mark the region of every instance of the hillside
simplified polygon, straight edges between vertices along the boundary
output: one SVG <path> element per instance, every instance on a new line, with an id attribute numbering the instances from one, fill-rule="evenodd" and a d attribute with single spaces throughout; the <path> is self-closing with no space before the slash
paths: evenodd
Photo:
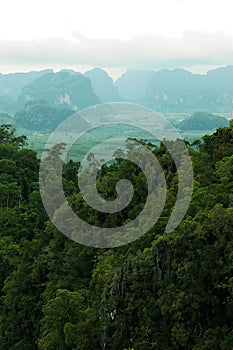
<path id="1" fill-rule="evenodd" d="M 72 109 L 61 107 L 53 107 L 49 105 L 46 101 L 42 100 L 35 100 L 37 101 L 28 102 L 23 110 L 16 113 L 13 119 L 17 125 L 23 128 L 31 130 L 42 131 L 54 131 L 57 126 L 74 113 Z M 86 121 L 80 116 L 77 116 L 78 122 L 80 126 L 80 130 L 85 129 L 88 125 Z"/>
<path id="2" fill-rule="evenodd" d="M 187 130 L 194 130 L 192 131 L 199 130 L 213 130 L 221 126 L 228 126 L 228 123 L 229 124 L 227 119 L 210 113 L 204 112 L 196 112 L 192 114 L 192 115 L 178 123 L 177 126 L 180 129 L 184 131 Z"/>
<path id="3" fill-rule="evenodd" d="M 140 239 L 113 249 L 107 248 L 95 249 L 87 239 L 87 246 L 76 242 L 59 232 L 47 215 L 42 203 L 39 182 L 40 161 L 34 151 L 26 148 L 26 138 L 22 136 L 15 137 L 15 130 L 8 125 L 0 125 L 0 225 L 1 231 L 0 272 L 0 349 L 5 350 L 163 350 L 231 350 L 233 338 L 233 295 L 232 280 L 233 258 L 232 250 L 233 244 L 232 228 L 233 224 L 233 126 L 231 122 L 229 127 L 219 128 L 214 134 L 206 136 L 193 146 L 187 144 L 193 164 L 195 184 L 191 203 L 183 220 L 170 234 L 166 233 L 166 226 L 177 199 L 177 182 L 180 176 L 185 177 L 185 170 L 178 174 L 171 155 L 164 143 L 156 146 L 145 141 L 140 142 L 159 160 L 166 180 L 167 190 L 166 202 L 159 219 Z M 64 227 L 72 227 L 72 219 L 67 218 L 63 200 L 59 201 L 55 183 L 56 175 L 52 166 L 54 160 L 62 169 L 62 184 L 67 201 L 76 215 L 95 227 L 121 227 L 135 219 L 141 212 L 148 198 L 147 179 L 141 168 L 133 162 L 117 156 L 110 164 L 103 165 L 98 173 L 97 188 L 103 200 L 112 201 L 116 198 L 116 185 L 120 179 L 128 179 L 133 186 L 134 196 L 125 209 L 115 213 L 105 213 L 90 207 L 85 201 L 78 186 L 78 173 L 81 164 L 71 159 L 64 164 L 59 157 L 64 145 L 59 144 L 48 150 L 47 165 L 40 180 L 47 184 L 47 192 L 43 193 L 49 199 L 51 213 L 64 223 Z M 138 152 L 138 145 L 132 140 L 128 140 L 128 157 Z M 89 167 L 85 173 L 93 174 L 94 153 L 89 155 Z M 86 236 L 77 226 L 72 233 L 72 238 Z M 169 145 L 178 149 L 181 140 L 178 139 Z M 183 201 L 189 188 L 185 188 L 183 194 Z M 136 228 L 131 228 L 126 234 L 132 234 Z M 147 163 L 150 171 L 154 165 Z"/>

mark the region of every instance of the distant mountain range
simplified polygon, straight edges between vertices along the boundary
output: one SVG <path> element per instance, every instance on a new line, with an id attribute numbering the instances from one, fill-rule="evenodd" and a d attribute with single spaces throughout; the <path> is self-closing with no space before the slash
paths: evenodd
<path id="1" fill-rule="evenodd" d="M 233 110 L 233 66 L 228 66 L 228 67 L 211 70 L 205 75 L 193 74 L 182 69 L 168 70 L 163 70 L 155 73 L 148 83 L 144 102 L 148 105 L 160 111 L 190 111 L 201 110 L 217 112 L 228 112 Z"/>
<path id="2" fill-rule="evenodd" d="M 104 102 L 112 102 L 121 101 L 132 102 L 142 104 L 161 112 L 193 112 L 198 111 L 231 113 L 233 109 L 233 65 L 209 71 L 206 75 L 197 74 L 193 74 L 183 69 L 163 70 L 157 72 L 151 71 L 133 70 L 129 69 L 118 79 L 114 83 L 110 76 L 103 70 L 99 68 L 93 69 L 83 74 L 70 70 L 65 69 L 55 74 L 51 69 L 36 72 L 4 74 L 0 74 L 0 111 L 15 112 L 23 109 L 26 103 L 40 99 L 45 99 L 51 106 L 68 108 L 72 110 L 79 110 L 89 106 Z"/>

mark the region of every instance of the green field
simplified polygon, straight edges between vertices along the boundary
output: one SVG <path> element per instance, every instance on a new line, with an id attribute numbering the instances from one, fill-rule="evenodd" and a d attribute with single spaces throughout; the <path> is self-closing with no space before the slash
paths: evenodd
<path id="1" fill-rule="evenodd" d="M 95 127 L 98 124 L 102 124 L 103 120 L 93 115 L 91 118 L 91 124 L 93 128 L 84 135 L 76 143 L 75 141 L 71 148 L 68 157 L 81 160 L 86 154 L 88 154 L 93 147 L 102 142 L 113 139 L 119 139 L 136 138 L 139 140 L 143 139 L 152 142 L 159 142 L 153 135 L 148 132 L 133 126 L 126 123 L 130 121 L 130 116 L 122 115 L 112 116 L 112 120 L 113 124 L 105 124 L 100 127 Z M 55 143 L 47 144 L 49 138 L 52 132 L 34 131 L 21 128 L 16 126 L 18 136 L 19 135 L 26 135 L 28 139 L 28 146 L 36 151 L 40 157 L 46 145 L 50 148 L 56 143 L 64 142 L 70 146 L 78 135 L 73 135 L 70 138 L 67 132 L 64 138 L 58 134 Z M 191 142 L 198 139 L 207 134 L 212 134 L 216 130 L 210 129 L 208 130 L 196 130 L 178 131 L 181 138 Z M 180 121 L 186 118 L 190 114 L 186 113 L 168 113 L 165 117 L 175 126 Z M 156 134 L 156 128 L 153 130 L 155 124 L 153 119 L 147 118 L 146 119 L 145 123 L 140 115 L 140 125 L 144 126 L 146 130 L 150 130 Z M 104 156 L 104 148 L 106 145 L 101 148 Z"/>
<path id="2" fill-rule="evenodd" d="M 148 133 L 143 134 L 140 132 L 131 131 L 125 127 L 119 128 L 107 128 L 96 129 L 80 138 L 79 142 L 74 143 L 69 153 L 69 157 L 74 158 L 80 159 L 89 152 L 90 152 L 91 148 L 104 141 L 112 139 L 126 138 L 130 138 L 144 139 L 151 142 L 156 142 L 156 140 Z M 25 134 L 28 138 L 28 146 L 33 149 L 36 150 L 39 156 L 40 157 L 46 145 L 48 140 L 51 133 L 32 132 L 28 130 L 21 130 L 24 132 L 17 132 L 20 134 Z M 191 131 L 181 132 L 180 134 L 182 139 L 189 140 L 187 141 L 191 142 L 197 139 L 201 139 L 202 136 L 213 133 L 216 130 L 195 131 L 189 130 Z M 49 148 L 53 146 L 53 144 L 48 144 Z M 62 138 L 58 143 L 64 141 Z"/>

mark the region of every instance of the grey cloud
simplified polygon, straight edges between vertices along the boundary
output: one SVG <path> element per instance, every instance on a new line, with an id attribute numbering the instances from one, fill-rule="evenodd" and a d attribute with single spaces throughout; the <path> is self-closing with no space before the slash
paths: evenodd
<path id="1" fill-rule="evenodd" d="M 119 40 L 99 40 L 87 39 L 78 34 L 71 42 L 61 38 L 50 38 L 39 41 L 17 42 L 10 41 L 0 42 L 0 63 L 9 64 L 24 64 L 28 63 L 33 64 L 62 64 L 66 65 L 71 64 L 120 67 L 125 66 L 133 68 L 145 68 L 156 69 L 164 67 L 168 67 L 197 65 L 211 65 L 232 64 L 233 60 L 233 37 L 228 37 L 222 32 L 210 33 L 194 32 L 184 32 L 183 37 L 174 39 L 165 37 L 158 35 L 149 35 L 132 39 L 127 41 Z"/>

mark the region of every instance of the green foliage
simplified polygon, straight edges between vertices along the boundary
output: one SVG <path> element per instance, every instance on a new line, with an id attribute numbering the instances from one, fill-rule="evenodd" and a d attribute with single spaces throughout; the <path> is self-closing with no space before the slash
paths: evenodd
<path id="1" fill-rule="evenodd" d="M 133 243 L 119 248 L 99 250 L 77 244 L 63 235 L 49 222 L 42 205 L 38 188 L 38 172 L 39 162 L 34 151 L 24 148 L 11 127 L 2 125 L 0 129 L 0 296 L 0 348 L 4 350 L 28 350 L 32 349 L 47 350 L 83 350 L 87 349 L 120 350 L 132 349 L 137 350 L 205 350 L 209 349 L 228 350 L 232 349 L 233 309 L 233 239 L 232 235 L 233 217 L 233 179 L 232 175 L 233 163 L 232 156 L 233 134 L 232 127 L 219 129 L 212 135 L 205 136 L 200 142 L 188 146 L 194 166 L 194 191 L 190 207 L 182 223 L 170 234 L 165 233 L 165 228 L 176 199 L 178 179 L 175 165 L 164 144 L 157 146 L 142 141 L 156 156 L 164 170 L 168 188 L 166 205 L 160 219 L 148 233 Z M 139 167 L 122 158 L 121 150 L 117 150 L 116 161 L 102 167 L 97 176 L 97 188 L 103 198 L 110 200 L 116 198 L 116 183 L 123 178 L 128 178 L 134 186 L 135 194 L 129 206 L 121 212 L 113 215 L 100 213 L 87 206 L 79 192 L 77 173 L 81 164 L 71 160 L 65 164 L 59 159 L 63 144 L 58 144 L 49 152 L 48 157 L 57 159 L 63 167 L 63 185 L 70 204 L 77 214 L 96 225 L 117 226 L 135 218 L 143 207 L 147 194 L 146 179 Z M 134 152 L 136 145 L 134 140 L 128 140 L 128 152 Z M 94 154 L 89 154 L 90 171 L 95 164 Z"/>
<path id="2" fill-rule="evenodd" d="M 0 144 L 10 143 L 11 145 L 15 145 L 18 147 L 22 147 L 26 145 L 26 138 L 25 136 L 21 136 L 17 137 L 15 135 L 15 128 L 14 128 L 9 124 L 1 124 L 0 127 Z"/>
<path id="3" fill-rule="evenodd" d="M 44 131 L 51 131 L 55 129 L 59 124 L 75 112 L 72 110 L 67 108 L 57 107 L 51 107 L 47 102 L 43 100 L 38 101 L 34 101 L 26 104 L 24 109 L 21 111 L 16 113 L 14 117 L 14 121 L 20 126 L 27 129 L 31 130 Z"/>

